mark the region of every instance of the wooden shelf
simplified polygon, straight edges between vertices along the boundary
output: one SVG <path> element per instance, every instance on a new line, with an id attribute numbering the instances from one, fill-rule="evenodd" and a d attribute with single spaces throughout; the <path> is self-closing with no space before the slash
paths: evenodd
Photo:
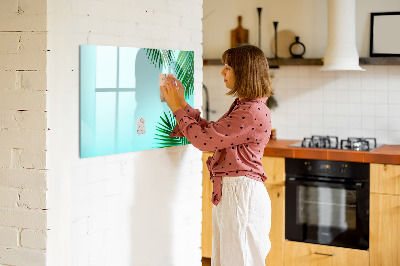
<path id="1" fill-rule="evenodd" d="M 400 65 L 400 57 L 368 57 L 366 58 L 360 58 L 359 63 L 360 61 L 360 65 Z"/>
<path id="2" fill-rule="evenodd" d="M 279 58 L 277 59 L 273 58 L 269 58 L 268 60 L 270 67 L 278 67 L 282 65 L 323 65 L 322 59 L 320 58 Z"/>
<path id="3" fill-rule="evenodd" d="M 278 67 L 282 65 L 322 65 L 322 59 L 320 58 L 277 58 L 279 59 L 272 58 L 268 58 L 268 62 L 270 67 Z M 204 59 L 203 61 L 203 65 L 222 65 L 222 63 L 220 59 Z"/>
<path id="4" fill-rule="evenodd" d="M 323 65 L 323 58 L 279 58 L 277 59 L 273 58 L 269 58 L 268 60 L 270 68 L 276 68 L 280 66 L 309 65 Z M 360 65 L 400 65 L 400 57 L 368 57 L 359 59 Z M 210 65 L 208 66 L 217 65 L 222 65 L 221 59 L 203 59 L 203 66 Z"/>

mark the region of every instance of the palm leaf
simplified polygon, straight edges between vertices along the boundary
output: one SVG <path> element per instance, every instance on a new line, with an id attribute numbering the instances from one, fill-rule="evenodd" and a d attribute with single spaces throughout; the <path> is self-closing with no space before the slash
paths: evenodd
<path id="1" fill-rule="evenodd" d="M 185 98 L 187 98 L 194 93 L 194 51 L 179 51 L 176 62 L 174 62 L 174 50 L 152 49 L 148 48 L 150 49 L 146 49 L 146 54 L 151 63 L 157 68 L 162 69 L 162 67 L 167 68 L 171 65 L 175 65 L 175 72 L 176 76 L 182 83 L 185 88 Z"/>
<path id="2" fill-rule="evenodd" d="M 187 98 L 194 93 L 194 55 L 193 51 L 179 51 L 177 58 L 175 63 L 175 56 L 173 50 L 151 49 L 145 49 L 147 57 L 154 66 L 159 69 L 166 68 L 170 66 L 175 66 L 175 77 L 180 80 L 185 88 L 185 98 Z M 170 138 L 169 136 L 176 124 L 175 120 L 170 112 L 168 114 L 164 112 L 164 116 L 160 116 L 160 121 L 156 127 L 158 133 L 154 139 L 156 142 L 156 148 L 184 145 L 191 144 L 185 137 L 176 137 Z"/>
<path id="3" fill-rule="evenodd" d="M 160 120 L 161 120 L 156 127 L 156 129 L 158 133 L 154 139 L 156 142 L 155 144 L 157 149 L 158 148 L 169 147 L 173 146 L 186 145 L 191 143 L 184 137 L 174 137 L 170 138 L 169 136 L 173 129 L 176 125 L 176 121 L 173 117 L 171 112 L 166 113 L 165 111 L 163 116 L 160 116 Z"/>
<path id="4" fill-rule="evenodd" d="M 155 67 L 160 69 L 163 67 L 168 67 L 173 61 L 173 52 L 172 50 L 154 49 L 144 49 L 146 50 L 146 54 L 148 58 Z"/>
<path id="5" fill-rule="evenodd" d="M 185 91 L 185 98 L 187 98 L 194 93 L 194 52 L 192 51 L 180 51 L 178 55 L 177 61 L 175 67 L 175 72 L 177 77 L 182 83 L 186 90 Z"/>

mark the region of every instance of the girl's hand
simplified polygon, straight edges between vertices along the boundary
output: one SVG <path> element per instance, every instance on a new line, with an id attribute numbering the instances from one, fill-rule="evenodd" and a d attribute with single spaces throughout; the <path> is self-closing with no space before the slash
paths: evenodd
<path id="1" fill-rule="evenodd" d="M 178 93 L 179 100 L 180 104 L 183 108 L 185 108 L 187 104 L 185 97 L 185 89 L 183 85 L 180 80 L 179 80 L 172 75 L 170 76 L 168 76 L 168 80 L 175 82 L 175 83 L 178 87 L 179 88 Z"/>
<path id="2" fill-rule="evenodd" d="M 172 84 L 175 83 L 175 82 L 169 79 L 168 79 L 164 86 L 162 86 L 160 87 L 163 93 L 167 104 L 173 113 L 177 110 L 186 107 L 181 105 L 180 96 L 178 95 L 178 91 L 176 85 Z"/>

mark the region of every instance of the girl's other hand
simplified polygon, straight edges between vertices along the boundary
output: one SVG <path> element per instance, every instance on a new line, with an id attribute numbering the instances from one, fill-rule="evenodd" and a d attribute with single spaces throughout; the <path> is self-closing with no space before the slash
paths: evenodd
<path id="1" fill-rule="evenodd" d="M 187 103 L 185 97 L 185 88 L 181 82 L 181 81 L 176 78 L 172 75 L 168 75 L 168 80 L 173 81 L 171 82 L 175 83 L 178 88 L 178 94 L 180 105 L 184 108 L 186 107 Z"/>
<path id="2" fill-rule="evenodd" d="M 173 113 L 177 110 L 185 108 L 187 106 L 182 106 L 181 101 L 179 93 L 175 84 L 172 84 L 176 82 L 169 79 L 168 79 L 164 86 L 160 87 L 163 93 L 167 104 Z"/>

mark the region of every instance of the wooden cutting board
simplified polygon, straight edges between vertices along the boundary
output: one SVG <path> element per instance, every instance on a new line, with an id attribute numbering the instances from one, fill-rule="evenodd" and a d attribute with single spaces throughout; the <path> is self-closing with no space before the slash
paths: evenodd
<path id="1" fill-rule="evenodd" d="M 235 47 L 239 44 L 243 44 L 248 43 L 249 37 L 249 31 L 241 26 L 242 17 L 240 16 L 238 16 L 238 27 L 235 29 L 231 31 L 231 48 Z"/>

